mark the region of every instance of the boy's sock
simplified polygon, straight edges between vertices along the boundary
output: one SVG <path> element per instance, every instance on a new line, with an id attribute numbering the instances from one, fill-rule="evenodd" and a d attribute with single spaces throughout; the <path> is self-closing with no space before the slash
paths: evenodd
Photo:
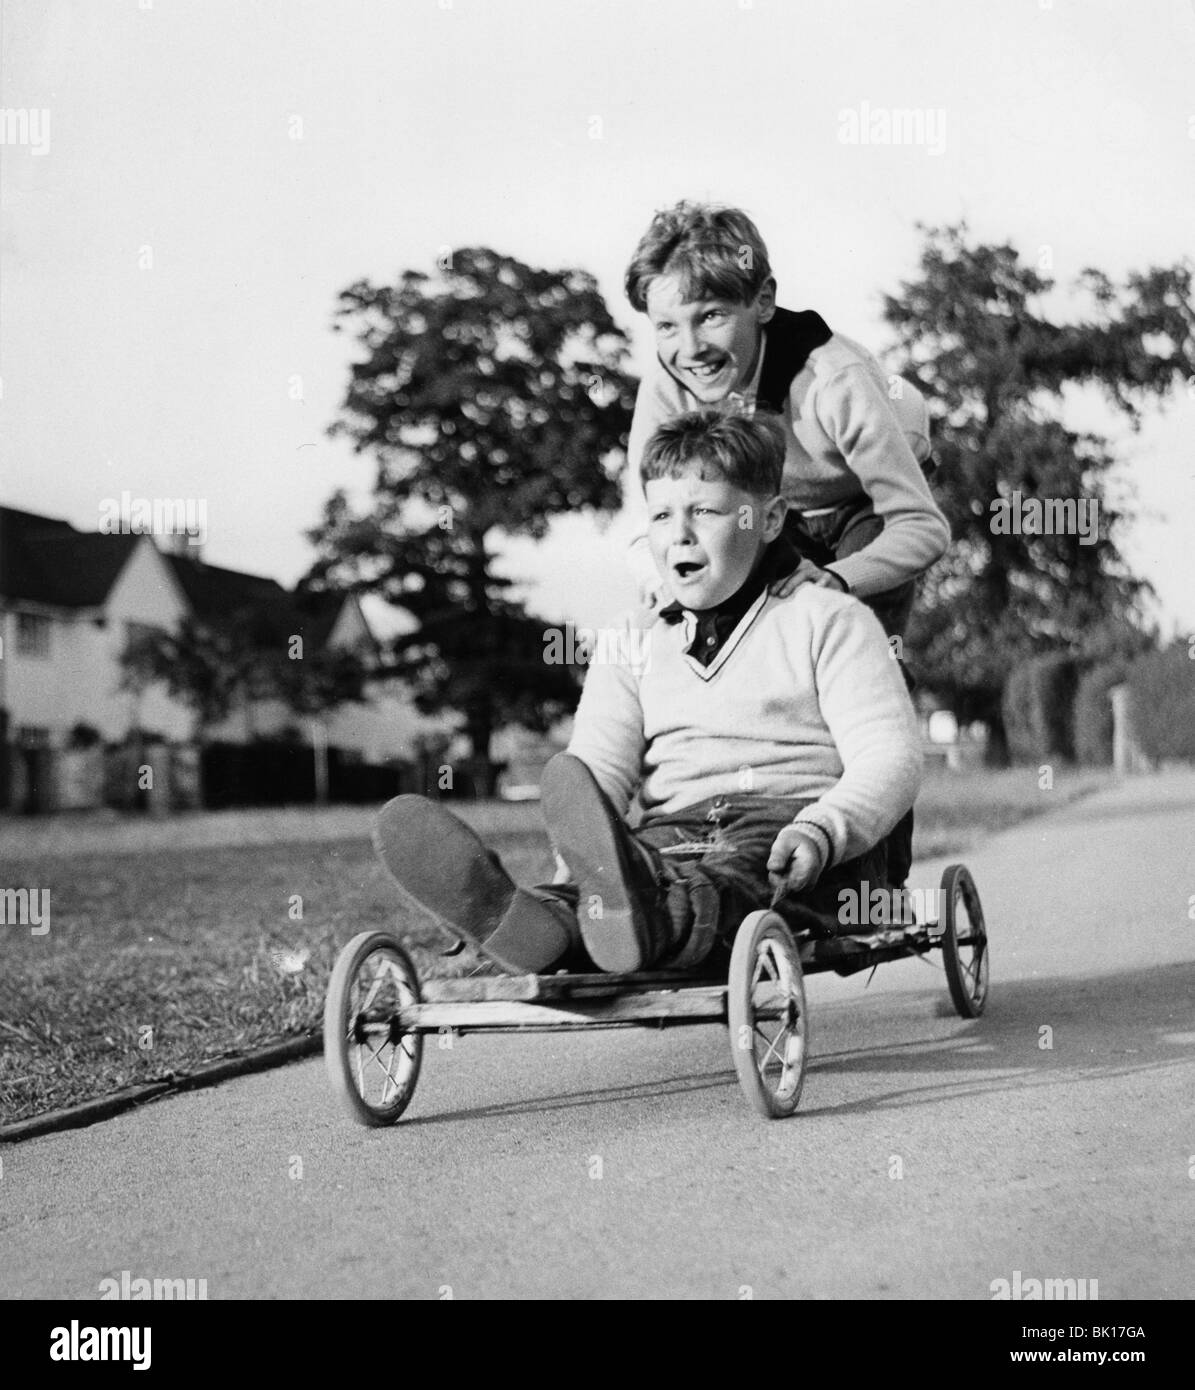
<path id="1" fill-rule="evenodd" d="M 667 955 L 674 943 L 654 864 L 647 851 L 636 842 L 625 822 L 602 791 L 586 764 L 574 755 L 561 752 L 548 763 L 541 780 L 541 802 L 549 838 L 570 871 L 579 891 L 577 920 L 586 951 L 600 970 L 619 973 L 645 969 Z"/>
<path id="2" fill-rule="evenodd" d="M 517 886 L 494 855 L 467 825 L 442 806 L 421 796 L 407 795 L 391 799 L 378 814 L 373 833 L 374 849 L 404 895 L 508 971 L 516 973 L 541 973 L 555 966 L 581 945 L 576 918 L 563 901 Z"/>

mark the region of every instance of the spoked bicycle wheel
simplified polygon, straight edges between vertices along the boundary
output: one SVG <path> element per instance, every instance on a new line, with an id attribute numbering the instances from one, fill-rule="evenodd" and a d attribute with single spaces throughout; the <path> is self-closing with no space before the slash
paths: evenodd
<path id="1" fill-rule="evenodd" d="M 740 926 L 734 940 L 728 980 L 727 1009 L 733 1059 L 740 1085 L 755 1111 L 771 1119 L 791 1115 L 799 1104 L 806 1072 L 809 1031 L 803 975 L 796 945 L 784 920 L 772 911 L 751 913 Z"/>
<path id="2" fill-rule="evenodd" d="M 385 932 L 363 932 L 351 940 L 338 957 L 330 979 L 324 1013 L 324 1054 L 331 1085 L 352 1118 L 362 1125 L 378 1127 L 395 1123 L 408 1105 L 416 1088 L 422 1057 L 423 1035 L 404 1031 L 399 1025 L 399 1009 L 421 1001 L 418 977 L 411 959 L 395 937 Z"/>
<path id="3" fill-rule="evenodd" d="M 942 928 L 941 947 L 945 972 L 952 1002 L 957 1013 L 966 1018 L 978 1017 L 985 1007 L 989 975 L 987 933 L 978 892 L 967 868 L 959 863 L 945 869 L 941 883 L 942 907 Z"/>

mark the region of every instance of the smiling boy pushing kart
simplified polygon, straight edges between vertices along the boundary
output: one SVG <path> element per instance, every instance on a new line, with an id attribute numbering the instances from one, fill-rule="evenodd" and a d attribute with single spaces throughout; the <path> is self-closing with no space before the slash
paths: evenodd
<path id="1" fill-rule="evenodd" d="M 779 414 L 786 444 L 782 491 L 788 505 L 784 531 L 799 552 L 803 578 L 855 594 L 876 613 L 902 662 L 904 638 L 915 598 L 917 578 L 945 552 L 950 530 L 922 475 L 930 465 L 929 416 L 924 400 L 913 384 L 884 374 L 872 353 L 830 327 L 813 309 L 794 312 L 778 306 L 768 250 L 754 222 L 739 208 L 683 201 L 655 215 L 631 258 L 624 280 L 628 300 L 650 320 L 657 357 L 638 390 L 628 449 L 633 474 L 648 438 L 661 423 L 689 410 L 717 405 L 753 412 L 757 405 Z M 912 811 L 894 827 L 886 845 L 891 885 L 902 886 L 912 862 Z M 642 538 L 631 548 L 632 565 L 648 603 L 665 590 Z"/>
<path id="2" fill-rule="evenodd" d="M 675 599 L 654 614 L 638 613 L 618 625 L 631 640 L 603 643 L 606 660 L 590 665 L 569 748 L 547 764 L 541 789 L 545 825 L 570 881 L 536 888 L 518 887 L 470 828 L 440 805 L 417 796 L 398 797 L 383 808 L 374 841 L 403 893 L 509 971 L 534 974 L 590 961 L 604 972 L 699 966 L 725 952 L 742 917 L 771 901 L 795 930 L 832 931 L 842 890 L 886 881 L 885 835 L 913 803 L 921 778 L 920 738 L 909 695 L 876 616 L 851 596 L 806 580 L 782 597 L 769 586 L 798 563 L 783 532 L 786 504 L 780 492 L 786 446 L 780 427 L 767 420 L 701 410 L 672 419 L 655 431 L 641 458 L 651 555 Z M 624 817 L 638 790 L 643 819 L 633 832 Z"/>

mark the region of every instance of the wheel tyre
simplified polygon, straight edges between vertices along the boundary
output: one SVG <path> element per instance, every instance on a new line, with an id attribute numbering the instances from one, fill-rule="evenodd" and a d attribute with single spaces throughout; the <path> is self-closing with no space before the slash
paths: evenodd
<path id="1" fill-rule="evenodd" d="M 386 932 L 364 932 L 352 939 L 341 952 L 331 973 L 325 1004 L 323 1029 L 325 1062 L 332 1088 L 353 1120 L 365 1126 L 380 1127 L 395 1123 L 409 1104 L 417 1083 L 422 1059 L 423 1035 L 380 1030 L 397 1007 L 422 1002 L 416 967 L 396 937 Z M 365 1007 L 377 1014 L 367 1022 L 375 1029 L 367 1038 L 363 1033 Z M 381 1095 L 375 1099 L 373 1089 L 380 1086 Z"/>
<path id="2" fill-rule="evenodd" d="M 957 1013 L 964 1018 L 975 1018 L 982 1014 L 986 1002 L 989 978 L 988 945 L 986 928 L 979 896 L 969 871 L 960 863 L 945 869 L 941 883 L 943 907 L 941 949 L 951 999 Z"/>
<path id="3" fill-rule="evenodd" d="M 772 911 L 751 913 L 740 926 L 734 941 L 728 979 L 727 1009 L 732 1055 L 741 1088 L 755 1111 L 768 1118 L 789 1116 L 798 1108 L 804 1084 L 808 1052 L 809 1030 L 803 974 L 796 945 L 784 920 Z M 757 1009 L 762 992 L 779 993 L 781 1013 L 758 1018 Z"/>

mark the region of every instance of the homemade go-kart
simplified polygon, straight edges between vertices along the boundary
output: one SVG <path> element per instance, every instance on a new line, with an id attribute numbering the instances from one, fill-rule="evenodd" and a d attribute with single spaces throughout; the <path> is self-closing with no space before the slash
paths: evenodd
<path id="1" fill-rule="evenodd" d="M 938 919 L 829 938 L 792 930 L 779 914 L 768 909 L 750 913 L 736 930 L 729 967 L 719 974 L 662 970 L 631 974 L 490 975 L 421 981 L 398 935 L 385 931 L 362 932 L 344 947 L 331 974 L 324 1015 L 324 1056 L 332 1084 L 354 1120 L 369 1127 L 394 1124 L 410 1104 L 419 1076 L 425 1034 L 520 1033 L 721 1023 L 728 1026 L 735 1071 L 748 1101 L 763 1117 L 791 1116 L 801 1100 L 809 1054 L 809 1019 L 803 977 L 830 970 L 844 977 L 884 962 L 940 951 L 950 997 L 958 1015 L 972 1019 L 983 1012 L 988 988 L 987 934 L 978 893 L 967 867 L 955 863 L 942 874 Z"/>

